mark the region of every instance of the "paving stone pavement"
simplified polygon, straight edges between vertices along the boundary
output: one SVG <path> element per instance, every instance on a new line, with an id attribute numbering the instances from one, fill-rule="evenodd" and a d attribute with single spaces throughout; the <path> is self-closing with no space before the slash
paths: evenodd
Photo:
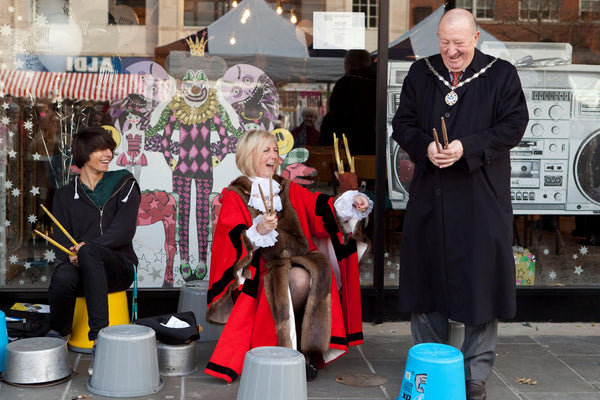
<path id="1" fill-rule="evenodd" d="M 488 400 L 556 400 L 560 399 L 581 400 L 600 400 L 600 327 L 590 323 L 581 324 L 535 323 L 500 323 L 499 328 L 499 339 L 495 367 L 487 384 Z M 407 354 L 413 344 L 408 322 L 394 322 L 375 325 L 365 323 L 365 344 L 351 349 L 349 353 L 321 370 L 316 380 L 307 384 L 308 399 L 323 400 L 396 399 L 399 395 Z M 230 384 L 206 375 L 202 371 L 216 343 L 198 341 L 196 345 L 196 359 L 198 371 L 183 377 L 165 376 L 163 388 L 155 394 L 134 398 L 146 400 L 189 400 L 194 399 L 217 400 L 236 399 L 240 380 Z M 46 387 L 17 387 L 0 381 L 0 400 L 69 400 L 85 395 L 92 399 L 102 399 L 107 397 L 92 394 L 86 389 L 87 369 L 90 359 L 90 355 L 70 352 L 71 365 L 74 371 L 71 379 L 63 383 Z M 384 385 L 372 387 L 356 387 L 338 383 L 335 378 L 346 373 L 373 373 L 388 380 Z M 518 378 L 530 379 L 535 385 L 517 382 Z"/>

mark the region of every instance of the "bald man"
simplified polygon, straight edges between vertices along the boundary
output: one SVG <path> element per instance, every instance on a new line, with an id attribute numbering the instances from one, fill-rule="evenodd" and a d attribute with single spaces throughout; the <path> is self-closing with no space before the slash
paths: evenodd
<path id="1" fill-rule="evenodd" d="M 498 318 L 511 319 L 516 312 L 515 265 L 512 251 L 513 219 L 510 191 L 510 149 L 520 142 L 528 121 L 528 112 L 517 71 L 510 63 L 482 53 L 476 48 L 479 35 L 475 18 L 466 10 L 452 9 L 443 16 L 438 27 L 440 53 L 415 62 L 404 80 L 399 107 L 393 119 L 393 137 L 416 164 L 404 222 L 400 264 L 399 306 L 402 311 L 411 313 L 411 328 L 415 342 L 448 343 L 448 319 L 463 322 L 465 326 L 465 339 L 461 349 L 464 356 L 467 400 L 482 400 L 486 398 L 485 383 L 492 370 L 496 347 Z M 444 140 L 442 118 L 447 130 L 447 145 Z M 441 143 L 436 143 L 433 133 L 435 128 Z"/>

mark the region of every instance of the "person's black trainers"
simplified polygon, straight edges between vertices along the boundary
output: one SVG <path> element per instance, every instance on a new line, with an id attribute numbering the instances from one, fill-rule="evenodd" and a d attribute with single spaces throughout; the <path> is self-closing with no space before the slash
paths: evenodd
<path id="1" fill-rule="evenodd" d="M 93 344 L 91 352 L 91 358 L 90 363 L 88 367 L 88 374 L 91 376 L 93 373 L 93 365 L 95 357 L 96 348 L 96 344 Z"/>
<path id="2" fill-rule="evenodd" d="M 45 337 L 49 337 L 56 338 L 64 340 L 64 339 L 60 333 L 52 329 L 51 329 L 46 333 Z"/>
<path id="3" fill-rule="evenodd" d="M 316 367 L 312 364 L 306 364 L 306 380 L 310 382 L 311 381 L 312 381 L 317 377 L 318 373 L 318 371 Z"/>

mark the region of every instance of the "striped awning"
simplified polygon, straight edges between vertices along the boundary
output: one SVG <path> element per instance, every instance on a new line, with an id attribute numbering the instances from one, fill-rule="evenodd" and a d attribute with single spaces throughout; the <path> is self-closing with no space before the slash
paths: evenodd
<path id="1" fill-rule="evenodd" d="M 31 71 L 23 71 L 5 70 L 0 72 L 0 80 L 4 85 L 0 85 L 4 93 L 19 97 L 49 98 L 54 99 L 59 95 L 64 99 L 94 100 L 98 101 L 123 99 L 130 93 L 144 94 L 148 90 L 146 76 L 137 74 L 87 73 L 66 73 Z M 160 90 L 153 90 L 153 97 L 160 97 L 156 100 L 164 100 L 170 93 L 168 80 L 153 80 Z"/>

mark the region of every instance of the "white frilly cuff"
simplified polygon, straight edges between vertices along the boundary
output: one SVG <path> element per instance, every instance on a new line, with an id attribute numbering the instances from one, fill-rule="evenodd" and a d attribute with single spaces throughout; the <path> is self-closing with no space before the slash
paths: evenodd
<path id="1" fill-rule="evenodd" d="M 348 190 L 335 200 L 334 205 L 337 214 L 340 222 L 344 222 L 349 220 L 353 218 L 357 220 L 365 218 L 369 215 L 373 208 L 373 201 L 362 193 L 356 190 Z M 367 210 L 361 213 L 354 205 L 354 197 L 359 194 L 363 195 L 368 198 L 369 206 Z"/>
<path id="2" fill-rule="evenodd" d="M 262 221 L 262 215 L 258 215 L 253 221 L 253 225 L 246 231 L 246 235 L 256 248 L 263 247 L 272 247 L 277 241 L 278 232 L 275 230 L 271 231 L 265 235 L 261 235 L 256 229 L 257 225 Z"/>

